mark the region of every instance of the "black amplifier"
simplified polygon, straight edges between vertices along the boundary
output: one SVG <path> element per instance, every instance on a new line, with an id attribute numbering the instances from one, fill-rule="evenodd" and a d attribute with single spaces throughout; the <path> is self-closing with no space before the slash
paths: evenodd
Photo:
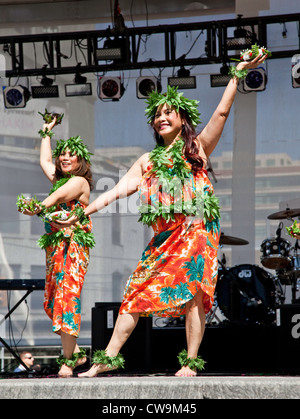
<path id="1" fill-rule="evenodd" d="M 278 306 L 276 310 L 277 338 L 277 363 L 279 372 L 283 373 L 298 374 L 300 373 L 300 304 L 285 304 L 287 305 Z"/>

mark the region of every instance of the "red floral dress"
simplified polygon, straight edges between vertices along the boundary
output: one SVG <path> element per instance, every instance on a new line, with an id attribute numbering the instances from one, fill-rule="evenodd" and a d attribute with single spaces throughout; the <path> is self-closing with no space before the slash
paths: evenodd
<path id="1" fill-rule="evenodd" d="M 207 314 L 210 310 L 213 303 L 218 270 L 217 254 L 220 231 L 219 218 L 212 219 L 204 223 L 203 218 L 185 215 L 181 213 L 175 213 L 173 219 L 167 220 L 159 215 L 151 226 L 154 232 L 154 236 L 144 251 L 136 269 L 129 278 L 125 287 L 124 296 L 120 309 L 120 313 L 138 313 L 142 316 L 178 317 L 186 314 L 186 303 L 193 298 L 200 289 L 204 292 L 204 307 Z M 149 167 L 142 180 L 140 188 L 140 197 L 142 202 L 157 200 L 171 206 L 174 198 L 165 193 L 153 194 L 151 190 L 155 184 L 155 174 Z M 205 170 L 196 173 L 192 172 L 190 164 L 186 163 L 190 166 L 190 183 L 185 183 L 182 192 L 183 196 L 193 195 L 195 190 L 200 188 L 204 193 L 213 192 L 213 188 Z M 189 184 L 189 189 L 185 186 Z"/>
<path id="2" fill-rule="evenodd" d="M 45 311 L 52 321 L 52 331 L 60 334 L 61 331 L 75 337 L 79 336 L 81 320 L 81 302 L 80 298 L 85 276 L 89 262 L 89 248 L 86 244 L 74 239 L 75 232 L 74 227 L 59 230 L 64 236 L 58 241 L 49 242 L 46 248 L 46 275 L 44 299 L 44 307 Z M 57 206 L 57 210 L 63 210 L 72 211 L 77 206 L 86 207 L 76 200 Z M 50 224 L 45 222 L 46 231 L 49 238 L 59 232 Z M 90 220 L 90 223 L 79 227 L 84 233 L 91 234 L 92 224 Z"/>

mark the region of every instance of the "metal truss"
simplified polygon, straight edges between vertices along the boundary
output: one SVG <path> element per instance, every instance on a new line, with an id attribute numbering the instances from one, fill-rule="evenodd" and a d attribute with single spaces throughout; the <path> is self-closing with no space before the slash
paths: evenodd
<path id="1" fill-rule="evenodd" d="M 124 27 L 120 30 L 113 28 L 91 31 L 29 35 L 0 37 L 0 43 L 4 52 L 6 52 L 6 77 L 36 76 L 43 75 L 71 74 L 78 72 L 78 62 L 71 65 L 65 65 L 64 55 L 61 51 L 62 46 L 73 42 L 76 47 L 80 48 L 80 61 L 84 61 L 84 65 L 80 66 L 80 73 L 119 71 L 124 70 L 198 65 L 230 62 L 230 58 L 237 58 L 237 49 L 233 49 L 227 45 L 227 41 L 235 28 L 248 28 L 247 32 L 253 35 L 253 40 L 259 44 L 267 47 L 268 43 L 267 36 L 269 25 L 276 24 L 284 25 L 289 22 L 294 22 L 298 27 L 298 48 L 293 50 L 285 49 L 272 52 L 272 58 L 279 58 L 290 57 L 300 52 L 299 24 L 300 20 L 300 14 L 245 18 L 239 17 L 237 19 L 229 20 L 168 25 L 128 28 Z M 199 57 L 189 58 L 185 55 L 177 56 L 176 43 L 176 37 L 181 32 L 198 32 L 202 31 L 205 41 L 205 48 L 199 52 Z M 107 39 L 116 40 L 122 43 L 122 58 L 109 61 L 101 61 L 97 59 L 96 52 L 101 42 Z M 164 53 L 164 59 L 156 59 L 154 55 L 150 60 L 142 61 L 140 51 L 141 42 L 155 34 L 161 36 L 160 48 Z M 38 46 L 43 49 L 45 63 L 37 65 L 38 60 L 34 59 Z M 26 63 L 28 55 L 32 58 Z"/>

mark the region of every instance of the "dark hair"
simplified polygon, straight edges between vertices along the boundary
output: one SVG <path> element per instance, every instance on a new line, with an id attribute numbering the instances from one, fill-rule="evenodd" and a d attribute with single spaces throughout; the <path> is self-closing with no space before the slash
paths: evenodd
<path id="1" fill-rule="evenodd" d="M 179 108 L 179 113 L 181 118 L 183 122 L 182 131 L 181 135 L 185 143 L 184 154 L 188 161 L 191 163 L 193 171 L 200 171 L 203 167 L 203 159 L 199 155 L 199 148 L 198 144 L 196 140 L 196 132 L 194 127 L 188 114 L 183 109 Z M 162 137 L 155 131 L 153 124 L 154 120 L 152 120 L 151 125 L 154 130 L 154 137 L 158 145 L 163 145 L 164 141 Z"/>
<path id="2" fill-rule="evenodd" d="M 87 162 L 84 158 L 77 156 L 78 158 L 78 166 L 72 173 L 73 175 L 78 176 L 84 177 L 88 182 L 91 190 L 94 188 L 90 163 Z M 55 178 L 58 180 L 65 176 L 64 174 L 61 170 L 61 168 L 59 162 L 59 155 L 55 160 Z"/>

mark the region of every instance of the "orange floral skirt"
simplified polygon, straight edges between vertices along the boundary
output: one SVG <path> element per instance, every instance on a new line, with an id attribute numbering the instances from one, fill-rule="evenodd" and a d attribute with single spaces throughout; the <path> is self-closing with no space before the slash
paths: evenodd
<path id="1" fill-rule="evenodd" d="M 210 311 L 213 303 L 218 271 L 218 264 L 217 255 L 220 231 L 219 218 L 205 224 L 202 221 L 193 217 L 186 217 L 181 214 L 175 214 L 175 221 L 167 222 L 160 217 L 153 226 L 154 236 L 146 248 L 136 269 L 129 278 L 125 288 L 123 300 L 120 309 L 120 314 L 138 312 L 142 316 L 178 317 L 186 314 L 186 303 L 192 299 L 200 289 L 204 294 L 203 301 L 206 314 Z"/>
<path id="2" fill-rule="evenodd" d="M 44 298 L 44 307 L 45 311 L 52 321 L 52 331 L 59 334 L 61 331 L 78 338 L 79 334 L 81 321 L 81 302 L 80 298 L 85 276 L 89 261 L 89 248 L 72 241 L 63 240 L 56 246 L 50 246 L 46 248 L 46 278 Z"/>

